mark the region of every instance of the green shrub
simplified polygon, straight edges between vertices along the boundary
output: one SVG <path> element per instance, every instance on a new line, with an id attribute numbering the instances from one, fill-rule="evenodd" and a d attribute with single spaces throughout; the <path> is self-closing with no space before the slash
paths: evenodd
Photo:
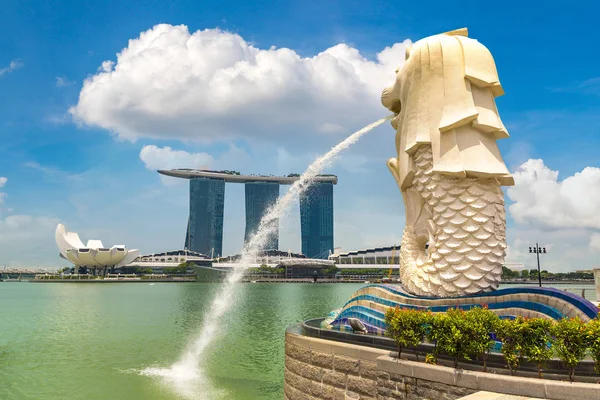
<path id="1" fill-rule="evenodd" d="M 564 318 L 554 324 L 552 332 L 555 338 L 553 345 L 559 358 L 564 362 L 568 372 L 571 383 L 574 378 L 574 370 L 577 365 L 584 357 L 587 349 L 588 335 L 585 324 L 577 317 L 572 319 Z"/>
<path id="2" fill-rule="evenodd" d="M 459 359 L 463 359 L 470 360 L 471 358 L 467 325 L 468 323 L 465 311 L 460 309 L 450 309 L 445 313 L 436 314 L 431 321 L 431 328 L 428 335 L 429 342 L 435 343 L 433 356 L 436 361 L 440 351 L 453 358 L 455 368 L 457 368 Z"/>
<path id="3" fill-rule="evenodd" d="M 493 312 L 488 309 L 486 306 L 472 308 L 465 313 L 467 334 L 469 338 L 469 342 L 468 351 L 473 358 L 477 359 L 481 356 L 483 360 L 484 372 L 487 372 L 487 359 L 491 351 L 494 347 L 495 342 L 492 338 L 491 334 L 495 332 L 500 318 Z"/>
<path id="4" fill-rule="evenodd" d="M 512 375 L 516 373 L 525 358 L 537 365 L 538 377 L 542 378 L 542 370 L 555 352 L 565 364 L 570 380 L 573 381 L 575 368 L 588 351 L 594 360 L 596 372 L 600 374 L 600 317 L 585 323 L 578 319 L 564 319 L 557 322 L 545 319 L 527 319 L 520 317 L 513 319 L 502 319 L 484 306 L 472 308 L 468 311 L 457 309 L 450 309 L 443 313 L 436 314 L 412 309 L 396 308 L 387 309 L 385 320 L 388 328 L 386 334 L 398 344 L 398 356 L 401 357 L 403 348 L 418 346 L 425 338 L 434 345 L 433 352 L 426 355 L 425 363 L 437 364 L 439 354 L 445 354 L 453 359 L 455 369 L 461 359 L 470 360 L 483 357 L 484 372 L 487 370 L 487 358 L 494 345 L 491 333 L 495 333 L 498 340 L 502 342 L 502 352 Z"/>
<path id="5" fill-rule="evenodd" d="M 423 341 L 427 328 L 427 316 L 425 312 L 417 310 L 411 309 L 390 308 L 386 313 L 385 320 L 388 327 L 386 334 L 396 341 L 398 348 L 398 357 L 400 358 L 402 353 L 402 349 L 408 347 L 416 347 Z"/>
<path id="6" fill-rule="evenodd" d="M 595 371 L 600 375 L 600 315 L 595 318 L 587 323 L 587 345 L 589 348 L 589 352 L 595 363 Z"/>
<path id="7" fill-rule="evenodd" d="M 541 370 L 551 358 L 553 354 L 553 350 L 551 346 L 552 337 L 551 333 L 554 322 L 547 319 L 537 318 L 525 320 L 524 333 L 523 337 L 524 339 L 524 353 L 528 360 L 536 364 L 538 371 L 538 377 L 542 378 Z"/>
<path id="8" fill-rule="evenodd" d="M 525 340 L 524 335 L 527 325 L 523 317 L 518 317 L 514 320 L 506 319 L 501 319 L 497 326 L 496 334 L 498 338 L 502 343 L 501 351 L 505 357 L 505 359 L 512 375 L 514 375 L 522 362 L 524 357 L 524 344 Z"/>

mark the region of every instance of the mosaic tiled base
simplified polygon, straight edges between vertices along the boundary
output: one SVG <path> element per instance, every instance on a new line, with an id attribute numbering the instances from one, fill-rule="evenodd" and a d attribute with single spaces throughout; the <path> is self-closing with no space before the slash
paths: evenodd
<path id="1" fill-rule="evenodd" d="M 566 317 L 578 317 L 584 321 L 594 318 L 598 313 L 598 308 L 592 303 L 579 296 L 553 288 L 521 287 L 502 289 L 491 292 L 465 297 L 441 298 L 432 298 L 415 296 L 405 292 L 400 285 L 368 285 L 357 291 L 328 325 L 328 328 L 346 331 L 352 331 L 348 323 L 348 318 L 356 318 L 362 321 L 370 333 L 382 335 L 387 328 L 384 319 L 385 312 L 388 308 L 398 306 L 406 308 L 429 310 L 433 312 L 443 312 L 450 308 L 469 309 L 476 306 L 486 305 L 491 310 L 502 317 L 514 317 L 518 316 L 551 318 L 557 320 Z"/>

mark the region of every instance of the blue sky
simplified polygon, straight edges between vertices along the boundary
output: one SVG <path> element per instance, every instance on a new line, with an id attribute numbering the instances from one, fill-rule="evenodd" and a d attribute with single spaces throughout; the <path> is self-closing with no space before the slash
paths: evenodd
<path id="1" fill-rule="evenodd" d="M 551 270 L 587 269 L 600 263 L 600 83 L 597 16 L 600 6 L 592 2 L 530 4 L 526 2 L 462 2 L 460 7 L 446 2 L 291 1 L 265 5 L 261 2 L 135 1 L 7 1 L 0 16 L 4 34 L 0 36 L 0 178 L 0 230 L 0 265 L 62 265 L 53 242 L 54 226 L 59 221 L 86 238 L 100 238 L 107 244 L 121 243 L 150 252 L 182 247 L 187 211 L 187 185 L 162 179 L 151 169 L 178 166 L 226 168 L 253 173 L 298 173 L 315 157 L 356 129 L 386 114 L 376 94 L 393 79 L 394 62 L 407 42 L 463 26 L 493 52 L 506 95 L 496 101 L 511 138 L 500 143 L 505 160 L 521 182 L 509 196 L 509 247 L 508 262 L 521 262 L 533 268 L 533 259 L 524 251 L 536 239 L 553 249 L 543 262 Z M 336 245 L 346 249 L 399 243 L 404 222 L 402 199 L 384 163 L 393 153 L 393 129 L 385 125 L 365 137 L 330 170 L 341 178 L 335 190 Z M 226 186 L 225 252 L 239 252 L 243 235 L 243 186 Z M 227 76 L 235 62 L 254 57 L 254 51 L 263 51 L 263 65 L 278 65 L 272 73 L 260 68 L 246 71 L 242 81 L 221 87 L 201 81 L 209 71 Z M 298 211 L 294 208 L 282 226 L 282 249 L 300 250 Z M 326 85 L 342 81 L 344 93 L 334 94 Z M 376 58 L 388 46 L 391 59 L 386 62 Z M 218 102 L 229 95 L 235 107 L 225 107 Z"/>

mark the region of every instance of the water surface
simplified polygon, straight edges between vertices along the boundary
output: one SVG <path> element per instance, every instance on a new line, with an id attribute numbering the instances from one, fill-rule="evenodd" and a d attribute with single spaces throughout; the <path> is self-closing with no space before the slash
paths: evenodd
<path id="1" fill-rule="evenodd" d="M 153 365 L 167 367 L 177 361 L 190 339 L 197 335 L 205 313 L 219 285 L 207 283 L 119 283 L 111 284 L 9 283 L 0 283 L 0 400 L 112 399 L 117 400 L 176 400 L 177 396 L 154 379 L 137 374 L 139 370 Z M 323 316 L 344 304 L 362 284 L 239 284 L 238 291 L 242 297 L 225 317 L 223 324 L 226 328 L 213 343 L 206 355 L 203 368 L 214 386 L 224 390 L 226 399 L 282 399 L 283 393 L 284 331 L 287 326 L 306 319 Z M 595 297 L 592 285 L 557 285 L 579 294 L 584 286 L 587 298 Z"/>

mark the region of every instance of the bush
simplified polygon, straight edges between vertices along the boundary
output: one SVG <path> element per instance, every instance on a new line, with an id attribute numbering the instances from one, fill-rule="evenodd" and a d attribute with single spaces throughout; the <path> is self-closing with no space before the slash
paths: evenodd
<path id="1" fill-rule="evenodd" d="M 385 315 L 385 320 L 388 327 L 386 334 L 395 340 L 398 346 L 398 357 L 401 359 L 402 349 L 408 347 L 416 347 L 423 341 L 427 328 L 427 313 L 413 309 L 402 309 L 398 308 L 389 308 Z"/>
<path id="2" fill-rule="evenodd" d="M 515 320 L 505 319 L 501 319 L 498 324 L 496 334 L 498 338 L 502 343 L 501 351 L 504 356 L 512 375 L 514 375 L 522 362 L 524 357 L 524 345 L 525 339 L 524 335 L 526 330 L 526 323 L 525 319 L 521 317 L 517 317 Z"/>
<path id="3" fill-rule="evenodd" d="M 587 344 L 589 348 L 589 352 L 595 363 L 595 371 L 600 375 L 600 317 L 596 317 L 596 318 L 588 322 L 587 327 Z"/>
<path id="4" fill-rule="evenodd" d="M 586 326 L 578 317 L 569 319 L 564 318 L 556 323 L 553 327 L 552 332 L 555 338 L 554 345 L 556 352 L 559 357 L 564 363 L 567 369 L 571 383 L 574 378 L 574 370 L 577 365 L 585 356 L 587 348 L 587 343 L 589 339 L 587 333 Z"/>
<path id="5" fill-rule="evenodd" d="M 541 370 L 553 356 L 553 349 L 551 346 L 552 337 L 551 332 L 553 324 L 553 321 L 547 319 L 537 318 L 525 320 L 527 325 L 524 328 L 524 353 L 528 360 L 536 364 L 538 371 L 538 377 L 542 378 Z"/>
<path id="6" fill-rule="evenodd" d="M 446 313 L 433 314 L 429 312 L 397 307 L 388 309 L 384 317 L 388 327 L 386 334 L 397 342 L 400 358 L 404 348 L 418 346 L 425 338 L 434 345 L 433 353 L 426 355 L 425 363 L 437 364 L 438 354 L 444 354 L 453 358 L 455 369 L 461 359 L 469 360 L 483 357 L 484 371 L 487 371 L 487 358 L 495 343 L 494 336 L 502 343 L 501 351 L 513 376 L 525 358 L 537 365 L 538 377 L 542 378 L 542 370 L 555 353 L 565 364 L 570 380 L 574 379 L 574 369 L 588 351 L 594 360 L 596 372 L 600 374 L 600 317 L 585 323 L 578 319 L 564 319 L 557 322 L 545 319 L 527 319 L 520 317 L 513 319 L 501 319 L 484 306 L 473 308 L 467 311 L 459 309 L 449 309 Z"/>
<path id="7" fill-rule="evenodd" d="M 475 360 L 481 356 L 483 360 L 484 372 L 487 372 L 487 359 L 491 351 L 494 347 L 495 341 L 492 336 L 492 332 L 496 332 L 499 318 L 496 314 L 488 309 L 487 306 L 471 308 L 465 315 L 467 320 L 468 335 L 470 339 L 468 351 Z"/>

